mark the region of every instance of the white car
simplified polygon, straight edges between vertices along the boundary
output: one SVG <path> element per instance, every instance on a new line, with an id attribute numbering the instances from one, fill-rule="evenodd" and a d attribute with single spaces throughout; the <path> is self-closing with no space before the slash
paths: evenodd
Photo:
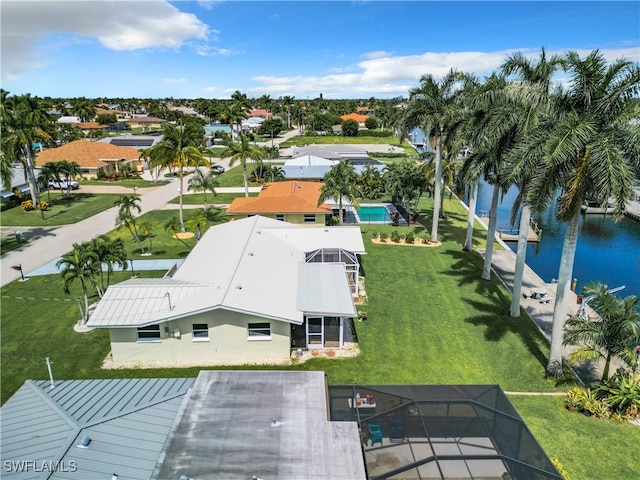
<path id="1" fill-rule="evenodd" d="M 53 180 L 49 180 L 48 185 L 49 189 L 65 189 L 70 188 L 75 190 L 79 188 L 79 183 L 73 180 L 61 179 L 60 182 Z"/>

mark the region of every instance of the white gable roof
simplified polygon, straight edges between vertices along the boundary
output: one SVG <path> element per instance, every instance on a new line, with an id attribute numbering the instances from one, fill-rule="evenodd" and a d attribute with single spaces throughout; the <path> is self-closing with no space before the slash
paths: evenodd
<path id="1" fill-rule="evenodd" d="M 89 327 L 130 327 L 148 325 L 214 309 L 226 309 L 302 325 L 305 310 L 298 301 L 300 264 L 305 262 L 305 253 L 322 248 L 341 248 L 357 253 L 365 253 L 359 227 L 305 227 L 258 216 L 254 216 L 218 225 L 209 229 L 175 273 L 171 279 L 148 279 L 130 280 L 108 288 L 88 323 Z M 327 283 L 334 292 L 335 298 L 342 298 L 343 288 L 351 301 L 349 286 L 345 280 Z M 350 311 L 340 303 L 342 311 Z"/>

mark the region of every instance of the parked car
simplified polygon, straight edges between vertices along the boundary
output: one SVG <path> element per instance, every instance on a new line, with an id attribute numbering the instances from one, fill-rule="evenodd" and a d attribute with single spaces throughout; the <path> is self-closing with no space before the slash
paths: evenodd
<path id="1" fill-rule="evenodd" d="M 224 173 L 225 169 L 220 165 L 212 165 L 211 169 L 214 173 L 219 174 Z"/>
<path id="2" fill-rule="evenodd" d="M 66 189 L 69 187 L 74 190 L 79 188 L 79 183 L 73 180 L 61 179 L 60 182 L 53 180 L 49 180 L 48 185 L 49 189 Z"/>

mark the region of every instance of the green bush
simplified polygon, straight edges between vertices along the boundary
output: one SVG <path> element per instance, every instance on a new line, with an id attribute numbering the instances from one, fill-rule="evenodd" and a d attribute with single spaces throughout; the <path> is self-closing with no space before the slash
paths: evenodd
<path id="1" fill-rule="evenodd" d="M 380 238 L 381 242 L 386 242 L 389 236 L 388 233 L 384 232 L 381 232 L 380 234 Z"/>
<path id="2" fill-rule="evenodd" d="M 393 136 L 393 132 L 389 130 L 359 130 L 357 136 L 370 137 L 388 137 Z"/>
<path id="3" fill-rule="evenodd" d="M 413 244 L 415 240 L 416 237 L 414 233 L 413 232 L 409 232 L 405 234 L 405 242 L 409 244 Z"/>
<path id="4" fill-rule="evenodd" d="M 398 243 L 401 241 L 402 237 L 402 235 L 396 230 L 394 230 L 391 234 L 390 238 L 394 243 Z"/>
<path id="5" fill-rule="evenodd" d="M 431 238 L 429 233 L 425 233 L 422 238 L 422 243 L 425 244 L 429 244 L 430 242 L 430 238 Z"/>
<path id="6" fill-rule="evenodd" d="M 631 407 L 635 407 L 640 410 L 640 381 L 633 379 L 631 375 L 618 372 L 596 389 L 596 394 L 598 398 L 610 406 L 611 410 L 617 413 L 622 413 Z"/>

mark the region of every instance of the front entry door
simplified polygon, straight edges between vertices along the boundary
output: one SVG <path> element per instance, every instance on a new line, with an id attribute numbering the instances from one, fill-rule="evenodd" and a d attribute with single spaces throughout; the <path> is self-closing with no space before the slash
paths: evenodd
<path id="1" fill-rule="evenodd" d="M 306 321 L 307 335 L 307 346 L 309 349 L 316 348 L 322 348 L 324 343 L 323 317 L 307 317 Z"/>

